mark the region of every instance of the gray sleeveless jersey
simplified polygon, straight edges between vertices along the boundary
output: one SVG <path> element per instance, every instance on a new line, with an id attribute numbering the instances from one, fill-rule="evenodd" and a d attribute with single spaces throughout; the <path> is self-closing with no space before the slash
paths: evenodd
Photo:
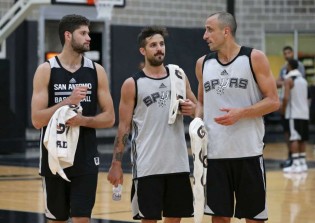
<path id="1" fill-rule="evenodd" d="M 221 111 L 220 108 L 240 108 L 250 106 L 260 101 L 262 96 L 254 77 L 250 60 L 251 48 L 241 47 L 239 54 L 234 60 L 227 64 L 221 64 L 217 57 L 217 53 L 213 52 L 206 56 L 203 66 L 204 108 L 204 120 L 208 134 L 208 159 L 237 158 L 257 156 L 262 154 L 263 147 L 264 127 L 263 118 L 254 118 L 242 119 L 230 126 L 225 126 L 217 124 L 213 119 L 226 113 Z"/>
<path id="2" fill-rule="evenodd" d="M 190 172 L 187 149 L 184 132 L 183 120 L 183 116 L 178 116 L 174 124 L 169 125 L 168 122 L 170 103 L 171 89 L 169 74 L 167 77 L 160 79 L 155 79 L 145 76 L 144 72 L 141 71 L 133 77 L 136 83 L 136 105 L 134 111 L 132 125 L 132 150 L 133 178 L 137 178 L 152 175 L 175 173 Z"/>

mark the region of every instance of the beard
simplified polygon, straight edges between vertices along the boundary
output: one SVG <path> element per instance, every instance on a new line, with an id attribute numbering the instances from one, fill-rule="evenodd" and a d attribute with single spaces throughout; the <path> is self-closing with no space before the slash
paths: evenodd
<path id="1" fill-rule="evenodd" d="M 151 58 L 147 58 L 147 60 L 150 65 L 155 67 L 156 65 L 156 67 L 162 65 L 164 61 L 164 54 L 162 55 L 163 54 L 158 54 Z"/>
<path id="2" fill-rule="evenodd" d="M 76 42 L 75 39 L 72 39 L 71 45 L 73 50 L 78 53 L 81 54 L 90 50 L 90 46 L 86 44 L 83 44 L 81 45 Z"/>

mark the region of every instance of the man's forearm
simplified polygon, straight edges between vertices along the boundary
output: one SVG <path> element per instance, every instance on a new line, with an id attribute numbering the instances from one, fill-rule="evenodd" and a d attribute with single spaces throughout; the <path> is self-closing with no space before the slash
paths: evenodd
<path id="1" fill-rule="evenodd" d="M 125 133 L 121 136 L 117 136 L 115 137 L 114 148 L 113 158 L 112 162 L 120 162 L 122 161 L 124 149 L 127 143 L 128 139 L 129 133 Z"/>

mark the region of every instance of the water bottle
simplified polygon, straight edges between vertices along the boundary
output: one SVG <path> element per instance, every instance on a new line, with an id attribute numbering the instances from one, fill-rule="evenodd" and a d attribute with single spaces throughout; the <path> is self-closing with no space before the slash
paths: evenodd
<path id="1" fill-rule="evenodd" d="M 122 185 L 120 184 L 118 184 L 116 188 L 116 186 L 113 186 L 113 191 L 112 198 L 114 201 L 118 201 L 121 200 L 122 190 Z"/>

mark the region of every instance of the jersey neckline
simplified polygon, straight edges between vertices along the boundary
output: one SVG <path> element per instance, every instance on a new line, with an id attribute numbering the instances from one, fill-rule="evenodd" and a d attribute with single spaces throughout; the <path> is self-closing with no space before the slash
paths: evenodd
<path id="1" fill-rule="evenodd" d="M 82 56 L 81 63 L 81 65 L 76 71 L 72 72 L 63 67 L 58 57 L 59 56 L 55 56 L 55 58 L 60 67 L 69 73 L 74 74 L 80 70 L 83 66 L 84 62 L 84 56 Z"/>

